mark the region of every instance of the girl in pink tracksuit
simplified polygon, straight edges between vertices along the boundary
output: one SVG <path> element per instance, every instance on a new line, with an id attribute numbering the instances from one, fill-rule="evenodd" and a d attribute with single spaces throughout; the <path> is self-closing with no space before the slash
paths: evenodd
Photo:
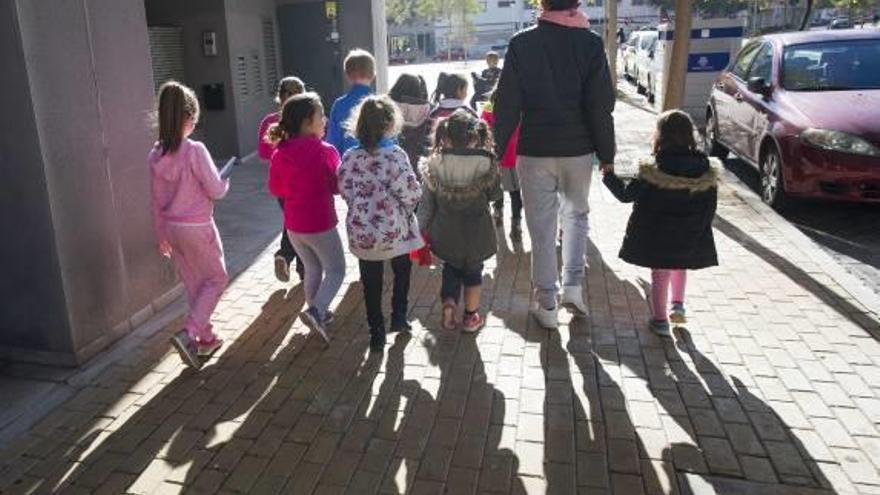
<path id="1" fill-rule="evenodd" d="M 209 356 L 221 346 L 222 342 L 213 331 L 210 318 L 228 282 L 222 245 L 213 217 L 213 201 L 222 198 L 229 189 L 228 180 L 221 179 L 211 157 L 203 143 L 188 139 L 198 122 L 199 108 L 197 98 L 192 90 L 176 82 L 168 82 L 160 88 L 158 113 L 159 127 L 159 139 L 148 157 L 150 168 L 153 218 L 160 254 L 174 260 L 186 291 L 189 309 L 184 329 L 172 337 L 172 343 L 187 364 L 198 369 L 202 363 L 199 357 Z"/>

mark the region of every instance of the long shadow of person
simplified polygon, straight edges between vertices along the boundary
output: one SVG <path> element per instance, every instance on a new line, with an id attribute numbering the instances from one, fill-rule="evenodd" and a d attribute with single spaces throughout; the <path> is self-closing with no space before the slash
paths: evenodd
<path id="1" fill-rule="evenodd" d="M 303 380 L 305 362 L 313 362 L 323 351 L 323 345 L 304 331 L 289 332 L 303 304 L 302 290 L 291 291 L 285 298 L 285 291 L 279 290 L 272 294 L 248 327 L 200 372 L 184 369 L 154 395 L 135 397 L 144 404 L 138 408 L 125 408 L 121 406 L 105 413 L 92 435 L 77 442 L 66 457 L 52 461 L 69 469 L 51 474 L 41 486 L 54 490 L 92 491 L 112 478 L 118 481 L 118 491 L 149 493 L 165 480 L 199 489 L 217 489 L 245 453 L 263 457 L 272 455 L 273 435 L 308 405 L 305 401 L 290 400 Z"/>

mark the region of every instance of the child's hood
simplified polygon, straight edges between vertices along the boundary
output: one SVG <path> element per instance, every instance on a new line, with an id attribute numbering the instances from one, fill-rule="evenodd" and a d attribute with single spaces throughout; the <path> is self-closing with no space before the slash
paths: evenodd
<path id="1" fill-rule="evenodd" d="M 184 140 L 181 144 L 177 151 L 163 154 L 162 148 L 157 141 L 154 147 L 150 154 L 149 159 L 150 165 L 154 175 L 164 180 L 171 182 L 178 181 L 184 168 L 189 162 L 188 157 L 190 149 L 189 141 Z"/>
<path id="2" fill-rule="evenodd" d="M 497 177 L 492 157 L 489 153 L 478 150 L 468 150 L 452 151 L 448 150 L 441 154 L 434 154 L 422 169 L 422 175 L 425 187 L 446 199 L 461 201 L 471 199 L 482 193 Z"/>
<path id="3" fill-rule="evenodd" d="M 662 189 L 671 189 L 686 190 L 692 193 L 701 192 L 717 187 L 717 183 L 722 165 L 718 159 L 707 157 L 702 154 L 690 154 L 688 155 L 666 155 L 646 157 L 639 161 L 639 178 L 650 184 Z"/>
<path id="4" fill-rule="evenodd" d="M 425 123 L 430 116 L 432 108 L 430 104 L 426 102 L 420 102 L 413 100 L 414 101 L 402 102 L 397 103 L 403 117 L 404 126 L 409 127 L 418 127 Z"/>

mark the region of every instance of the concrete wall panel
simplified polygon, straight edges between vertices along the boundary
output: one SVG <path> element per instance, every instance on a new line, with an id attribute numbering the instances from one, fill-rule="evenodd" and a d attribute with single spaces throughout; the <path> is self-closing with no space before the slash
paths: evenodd
<path id="1" fill-rule="evenodd" d="M 17 10 L 14 2 L 0 2 L 0 60 L 4 60 L 4 74 L 0 81 L 0 159 L 0 171 L 5 179 L 0 182 L 0 222 L 6 234 L 0 248 L 0 355 L 12 356 L 27 350 L 37 349 L 49 352 L 70 352 L 72 348 L 53 230 L 49 200 L 24 54 L 21 41 Z"/>

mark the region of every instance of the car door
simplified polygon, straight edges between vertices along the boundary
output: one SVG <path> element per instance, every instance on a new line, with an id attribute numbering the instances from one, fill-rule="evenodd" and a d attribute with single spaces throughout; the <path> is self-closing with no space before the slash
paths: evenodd
<path id="1" fill-rule="evenodd" d="M 720 141 L 737 154 L 741 154 L 742 141 L 746 139 L 743 133 L 742 125 L 739 121 L 739 110 L 743 95 L 743 91 L 746 87 L 745 79 L 758 51 L 762 47 L 762 42 L 751 42 L 742 49 L 728 71 L 723 73 L 716 84 L 715 99 L 715 108 L 718 125 L 718 137 Z"/>
<path id="2" fill-rule="evenodd" d="M 749 91 L 747 83 L 742 90 L 741 100 L 736 105 L 736 120 L 741 126 L 741 142 L 737 152 L 747 159 L 757 163 L 759 142 L 763 135 L 768 123 L 769 107 L 772 101 L 772 92 L 770 96 Z M 758 77 L 763 79 L 768 84 L 773 84 L 773 47 L 771 43 L 764 43 L 758 51 L 745 78 L 745 81 Z"/>

